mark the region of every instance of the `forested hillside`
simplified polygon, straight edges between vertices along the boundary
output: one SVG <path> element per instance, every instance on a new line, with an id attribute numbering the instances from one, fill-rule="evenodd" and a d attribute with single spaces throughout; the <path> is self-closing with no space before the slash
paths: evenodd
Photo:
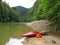
<path id="1" fill-rule="evenodd" d="M 51 25 L 55 26 L 60 27 L 60 23 L 59 25 L 60 21 L 60 0 L 53 0 L 55 1 L 51 0 L 37 0 L 34 4 L 32 8 L 28 9 L 26 9 L 22 7 L 19 6 L 11 8 L 9 5 L 4 2 L 0 2 L 0 22 L 4 22 L 9 21 L 7 22 L 12 21 L 16 21 L 25 22 L 37 20 L 48 20 L 54 23 Z M 19 7 L 20 7 L 20 8 L 19 9 Z M 22 10 L 21 11 L 21 9 L 22 9 Z M 22 15 L 23 15 L 23 16 L 22 17 Z"/>
<path id="2" fill-rule="evenodd" d="M 52 25 L 55 27 L 60 27 L 60 0 L 37 0 L 34 5 L 30 10 L 28 13 L 30 16 L 30 14 L 34 16 L 32 18 L 35 20 L 48 20 L 54 23 Z"/>
<path id="3" fill-rule="evenodd" d="M 27 14 L 29 10 L 30 9 L 20 6 L 15 6 L 17 7 L 12 7 L 14 10 L 18 12 L 19 16 L 20 17 L 18 17 L 20 22 L 27 22 Z"/>
<path id="4" fill-rule="evenodd" d="M 26 8 L 21 6 L 17 6 L 15 7 L 11 7 L 16 10 L 20 13 L 21 16 L 27 15 L 27 13 L 29 9 Z"/>
<path id="5" fill-rule="evenodd" d="M 7 4 L 4 2 L 0 2 L 0 10 L 1 8 L 0 15 L 0 22 L 7 22 L 14 21 L 18 21 L 18 12 L 13 9 Z"/>

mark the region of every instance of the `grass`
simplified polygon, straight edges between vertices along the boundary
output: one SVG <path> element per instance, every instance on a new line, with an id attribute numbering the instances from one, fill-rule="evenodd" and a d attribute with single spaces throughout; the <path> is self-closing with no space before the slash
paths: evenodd
<path id="1" fill-rule="evenodd" d="M 28 27 L 23 24 L 19 23 L 0 23 L 0 45 L 5 45 L 5 44 L 9 39 L 9 38 L 13 37 L 16 38 L 20 38 L 22 34 L 27 32 L 32 31 L 32 29 Z"/>

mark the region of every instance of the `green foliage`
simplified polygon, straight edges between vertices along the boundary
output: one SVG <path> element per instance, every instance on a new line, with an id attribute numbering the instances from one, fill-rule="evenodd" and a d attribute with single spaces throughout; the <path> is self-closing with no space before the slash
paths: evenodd
<path id="1" fill-rule="evenodd" d="M 52 8 L 51 8 L 47 14 L 49 14 L 47 18 L 49 18 L 47 19 L 51 21 L 55 23 L 52 24 L 55 24 L 58 28 L 60 25 L 59 26 L 60 20 L 60 4 L 59 3 L 57 4 Z"/>
<path id="2" fill-rule="evenodd" d="M 60 27 L 60 23 L 59 25 L 60 21 L 60 0 L 37 0 L 34 5 L 30 10 L 29 12 L 28 12 L 30 16 L 30 14 L 34 17 L 31 19 L 38 20 L 44 20 L 42 19 L 47 20 L 48 20 L 54 23 L 50 24 L 55 27 L 56 25 L 56 27 Z"/>
<path id="3" fill-rule="evenodd" d="M 15 6 L 17 7 L 12 7 L 17 13 L 18 11 L 18 20 L 21 22 L 26 22 L 27 20 L 27 13 L 29 9 L 26 8 L 21 6 Z"/>
<path id="4" fill-rule="evenodd" d="M 0 17 L 0 22 L 4 22 L 13 21 L 18 21 L 17 17 L 18 19 L 18 12 L 17 12 L 13 9 L 10 7 L 9 6 L 9 5 L 4 2 L 0 2 L 0 10 L 1 8 Z"/>

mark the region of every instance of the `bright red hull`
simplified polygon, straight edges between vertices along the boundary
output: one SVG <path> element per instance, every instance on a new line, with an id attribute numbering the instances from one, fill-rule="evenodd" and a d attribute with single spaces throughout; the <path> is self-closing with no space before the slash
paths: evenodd
<path id="1" fill-rule="evenodd" d="M 35 37 L 37 33 L 43 34 L 40 32 L 30 32 L 22 35 L 24 37 Z"/>

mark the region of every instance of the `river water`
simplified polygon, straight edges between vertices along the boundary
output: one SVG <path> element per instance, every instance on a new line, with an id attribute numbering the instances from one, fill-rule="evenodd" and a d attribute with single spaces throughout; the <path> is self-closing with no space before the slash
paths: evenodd
<path id="1" fill-rule="evenodd" d="M 23 41 L 28 37 L 24 37 L 20 39 L 14 38 L 10 38 L 9 41 L 4 45 L 23 45 Z"/>

